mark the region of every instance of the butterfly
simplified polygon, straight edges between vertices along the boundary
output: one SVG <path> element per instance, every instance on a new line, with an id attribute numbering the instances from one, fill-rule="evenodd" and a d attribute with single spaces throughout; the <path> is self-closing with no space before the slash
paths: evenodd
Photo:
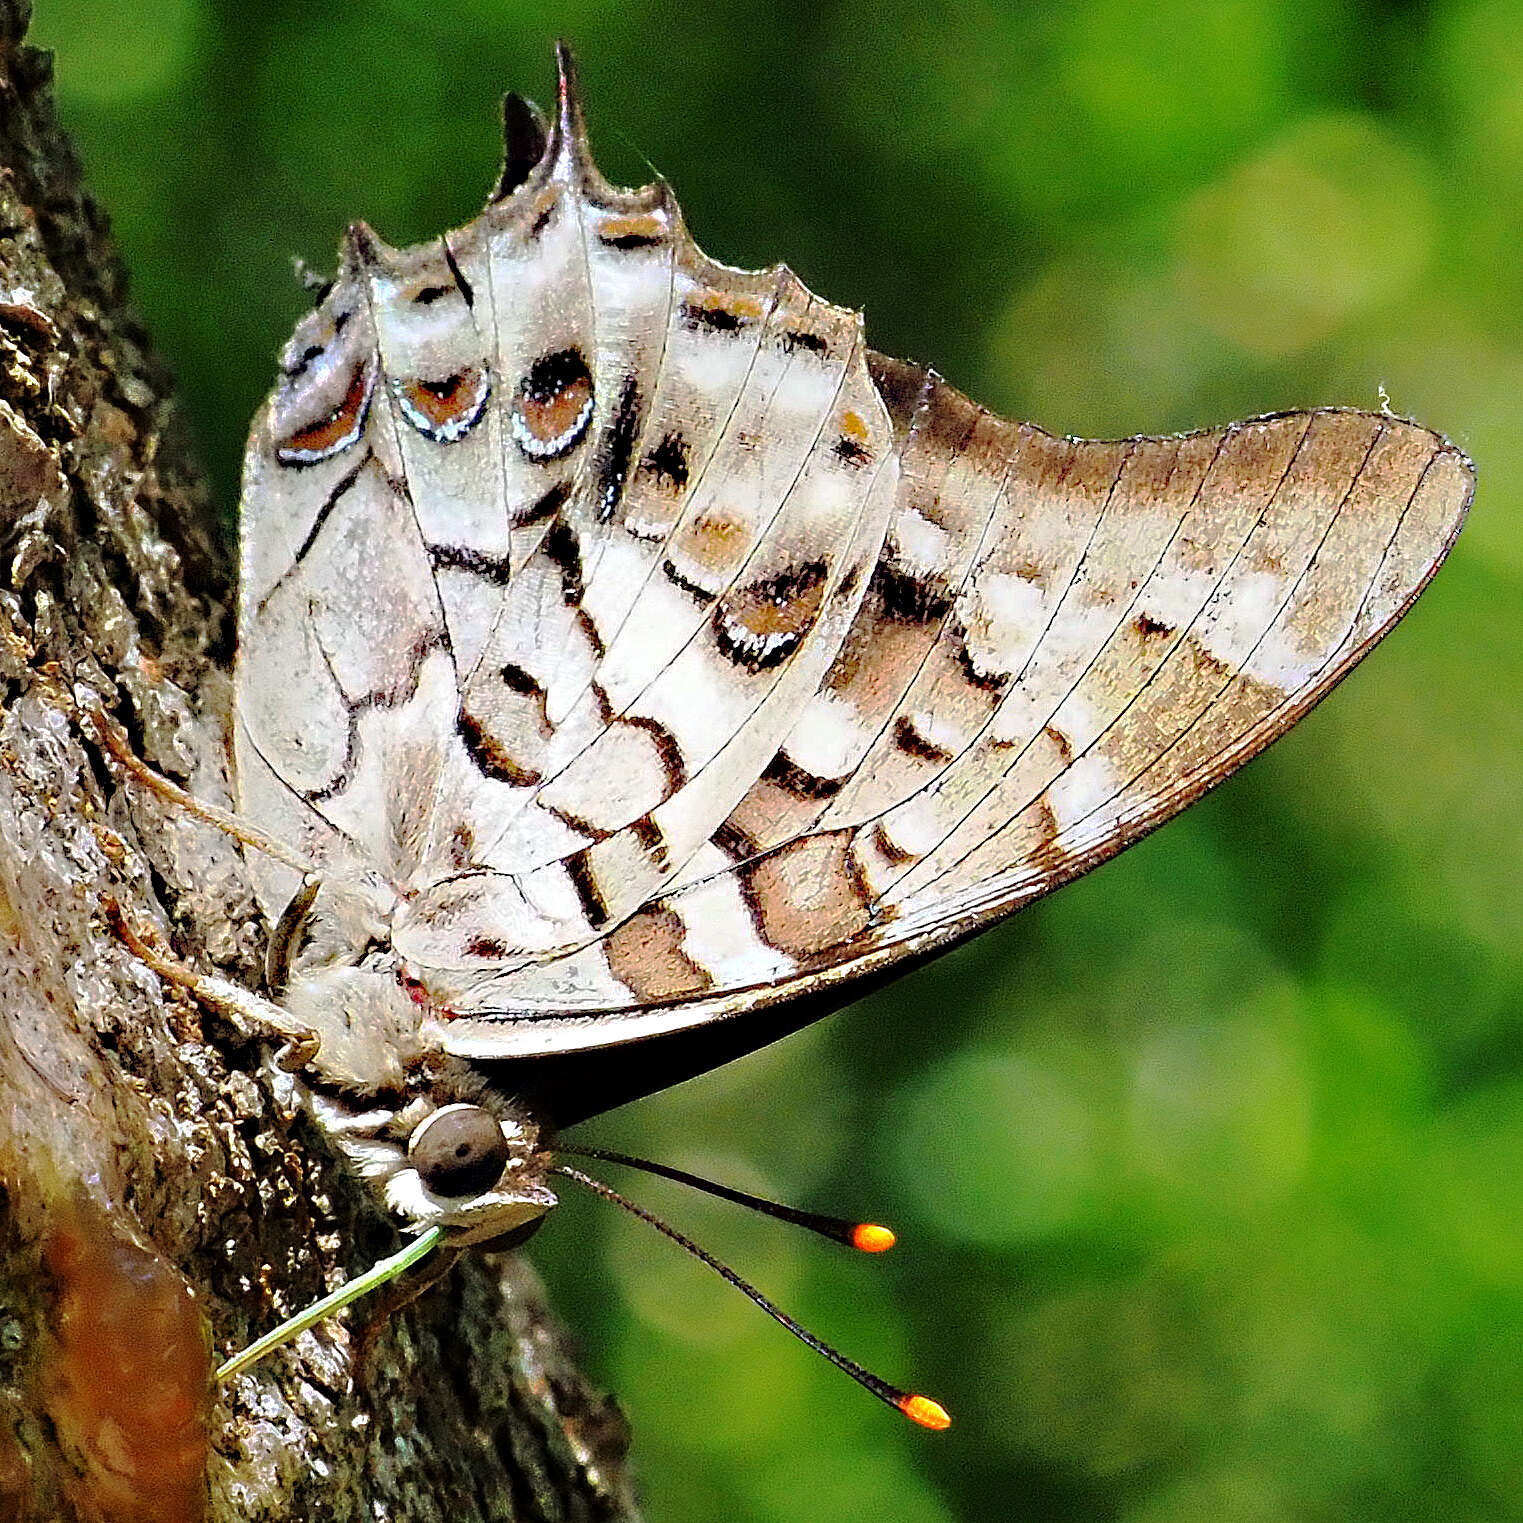
<path id="1" fill-rule="evenodd" d="M 1272 415 L 1188 435 L 1085 442 L 994 417 L 928 370 L 870 350 L 860 315 L 817 298 L 786 268 L 734 270 L 700 253 L 666 184 L 619 190 L 592 163 L 573 67 L 563 47 L 554 120 L 508 96 L 504 172 L 484 211 L 465 227 L 399 251 L 356 222 L 344 237 L 337 274 L 296 329 L 250 438 L 243 481 L 235 727 L 237 799 L 259 900 L 274 928 L 265 1013 L 320 1122 L 416 1240 L 337 1298 L 349 1298 L 437 1249 L 527 1237 L 554 1206 L 560 1176 L 630 1204 L 567 1163 L 560 1130 L 767 1043 L 956 944 L 1115 854 L 1233 772 L 1312 708 L 1403 615 L 1454 543 L 1474 487 L 1470 462 L 1439 435 L 1388 414 L 1332 408 Z M 824 1349 L 871 1390 L 931 1427 L 946 1414 Z M 887 1246 L 887 1230 L 770 1208 L 867 1248 Z"/>

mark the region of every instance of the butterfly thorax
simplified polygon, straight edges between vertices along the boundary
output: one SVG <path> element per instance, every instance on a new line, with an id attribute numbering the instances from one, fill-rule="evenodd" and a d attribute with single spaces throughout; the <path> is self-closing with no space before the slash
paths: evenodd
<path id="1" fill-rule="evenodd" d="M 536 1224 L 556 1199 L 542 1184 L 545 1132 L 531 1109 L 497 1095 L 467 1063 L 442 1051 L 431 1027 L 443 1013 L 429 991 L 392 945 L 388 924 L 405 898 L 373 887 L 370 893 L 325 890 L 295 932 L 300 944 L 279 994 L 281 1006 L 317 1036 L 320 1046 L 302 1076 L 310 1110 L 358 1172 L 377 1188 L 389 1210 L 410 1227 L 443 1226 L 458 1244 L 494 1239 Z"/>
<path id="2" fill-rule="evenodd" d="M 297 975 L 282 1002 L 297 1018 L 317 1020 L 323 1048 L 303 1076 L 307 1103 L 313 1115 L 361 1177 L 374 1185 L 389 1211 L 410 1228 L 444 1227 L 457 1245 L 493 1240 L 535 1224 L 557 1201 L 543 1183 L 549 1137 L 530 1108 L 496 1094 L 466 1063 L 445 1054 L 423 1036 L 423 1009 L 392 968 L 331 966 Z"/>

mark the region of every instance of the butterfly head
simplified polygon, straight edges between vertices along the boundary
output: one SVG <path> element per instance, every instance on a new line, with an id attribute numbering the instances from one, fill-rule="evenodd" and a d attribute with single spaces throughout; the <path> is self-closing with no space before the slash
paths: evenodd
<path id="1" fill-rule="evenodd" d="M 386 1195 L 392 1210 L 418 1224 L 446 1226 L 457 1243 L 483 1242 L 534 1228 L 558 1200 L 539 1178 L 541 1157 L 537 1127 L 512 1113 L 504 1116 L 475 1103 L 453 1102 L 430 1110 L 412 1129 L 407 1141 L 405 1162 L 387 1182 Z"/>
<path id="2" fill-rule="evenodd" d="M 395 1112 L 371 1112 L 342 1119 L 325 1114 L 319 1116 L 361 1174 L 375 1185 L 389 1210 L 412 1231 L 440 1227 L 455 1247 L 529 1235 L 558 1200 L 544 1182 L 547 1157 L 537 1124 L 525 1114 L 486 1095 L 468 1099 L 420 1095 Z"/>

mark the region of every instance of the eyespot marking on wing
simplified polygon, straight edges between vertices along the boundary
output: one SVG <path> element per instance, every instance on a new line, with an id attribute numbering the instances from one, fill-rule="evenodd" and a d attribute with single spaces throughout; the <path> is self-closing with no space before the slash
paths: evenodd
<path id="1" fill-rule="evenodd" d="M 811 561 L 730 591 L 722 598 L 714 613 L 716 634 L 721 652 L 736 665 L 757 672 L 780 664 L 797 650 L 813 627 L 823 605 L 828 573 L 824 561 Z"/>
<path id="2" fill-rule="evenodd" d="M 373 392 L 376 370 L 374 361 L 362 360 L 353 366 L 343 397 L 335 407 L 321 417 L 292 431 L 276 447 L 276 457 L 283 464 L 295 467 L 311 465 L 332 457 L 355 443 L 362 436 Z"/>
<path id="3" fill-rule="evenodd" d="M 540 463 L 564 456 L 585 437 L 595 406 L 592 376 L 580 349 L 569 347 L 539 357 L 518 383 L 511 412 L 510 427 L 515 441 L 526 456 Z"/>
<path id="4" fill-rule="evenodd" d="M 486 371 L 478 367 L 468 367 L 438 380 L 391 380 L 392 390 L 403 416 L 419 433 L 436 442 L 451 443 L 462 438 L 481 420 L 491 391 Z"/>

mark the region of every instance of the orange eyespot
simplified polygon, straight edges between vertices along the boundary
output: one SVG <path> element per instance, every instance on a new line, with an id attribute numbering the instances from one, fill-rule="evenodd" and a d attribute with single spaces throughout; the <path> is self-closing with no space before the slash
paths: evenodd
<path id="1" fill-rule="evenodd" d="M 518 385 L 509 419 L 512 435 L 525 454 L 535 461 L 547 461 L 567 454 L 585 436 L 594 410 L 593 378 L 580 351 L 573 347 L 542 356 L 535 361 Z"/>
<path id="2" fill-rule="evenodd" d="M 436 380 L 392 381 L 392 387 L 403 415 L 411 425 L 426 437 L 438 442 L 449 443 L 464 437 L 483 415 L 490 390 L 485 370 L 469 367 L 452 375 Z"/>
<path id="3" fill-rule="evenodd" d="M 290 466 L 310 465 L 335 455 L 353 444 L 361 436 L 370 405 L 374 367 L 363 361 L 354 366 L 343 398 L 331 412 L 299 428 L 277 445 L 276 456 L 281 463 Z"/>
<path id="4" fill-rule="evenodd" d="M 941 1430 L 948 1428 L 951 1422 L 950 1416 L 940 1404 L 929 1398 L 921 1395 L 907 1395 L 898 1402 L 899 1409 L 913 1421 L 928 1429 Z"/>
<path id="5" fill-rule="evenodd" d="M 896 1242 L 896 1236 L 892 1230 L 880 1225 L 869 1223 L 862 1223 L 855 1226 L 852 1232 L 852 1245 L 861 1251 L 869 1253 L 881 1253 L 893 1247 Z"/>

